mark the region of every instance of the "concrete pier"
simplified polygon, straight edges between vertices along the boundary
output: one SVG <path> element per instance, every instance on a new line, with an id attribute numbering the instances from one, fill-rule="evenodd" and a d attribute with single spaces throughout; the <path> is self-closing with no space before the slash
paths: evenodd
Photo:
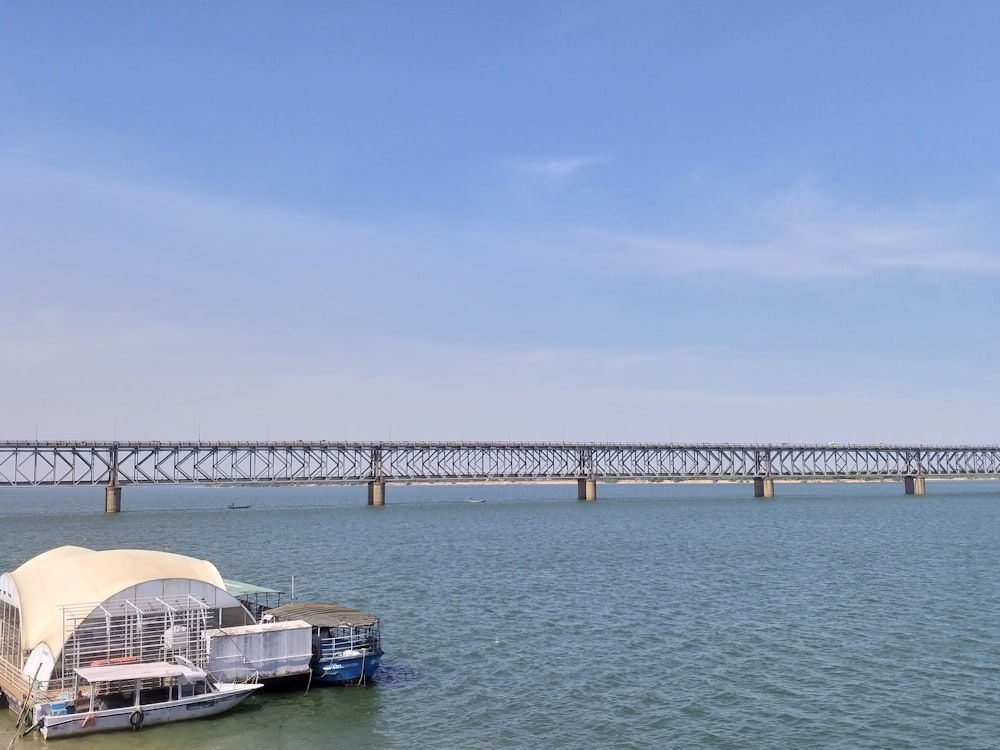
<path id="1" fill-rule="evenodd" d="M 368 482 L 368 505 L 373 506 L 383 506 L 385 503 L 385 482 L 383 481 Z"/>
<path id="2" fill-rule="evenodd" d="M 597 500 L 597 483 L 595 478 L 585 478 L 583 479 L 578 479 L 578 499 L 584 501 L 592 502 Z"/>
<path id="3" fill-rule="evenodd" d="M 121 487 L 115 486 L 106 486 L 105 511 L 107 513 L 117 513 L 121 511 Z"/>
<path id="4" fill-rule="evenodd" d="M 759 498 L 765 498 L 769 499 L 774 497 L 774 481 L 772 477 L 754 477 L 754 497 Z"/>
<path id="5" fill-rule="evenodd" d="M 926 495 L 926 478 L 922 473 L 914 476 L 904 476 L 904 492 L 908 495 Z"/>

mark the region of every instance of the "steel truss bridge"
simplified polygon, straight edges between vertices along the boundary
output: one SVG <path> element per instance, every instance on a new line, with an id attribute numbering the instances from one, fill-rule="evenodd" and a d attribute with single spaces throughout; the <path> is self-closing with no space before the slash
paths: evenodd
<path id="1" fill-rule="evenodd" d="M 775 481 L 832 480 L 903 481 L 906 493 L 923 494 L 925 478 L 1000 478 L 1000 446 L 716 444 L 457 442 L 106 442 L 0 442 L 0 486 L 107 486 L 108 510 L 120 510 L 121 487 L 133 485 L 180 484 L 368 484 L 370 504 L 383 504 L 386 483 L 577 481 L 580 499 L 596 499 L 596 483 L 626 480 L 665 481 L 705 480 L 754 482 L 755 496 L 772 497 Z"/>

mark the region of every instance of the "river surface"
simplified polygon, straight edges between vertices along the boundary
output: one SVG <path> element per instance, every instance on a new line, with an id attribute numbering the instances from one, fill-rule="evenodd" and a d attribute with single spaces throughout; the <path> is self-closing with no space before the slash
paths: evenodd
<path id="1" fill-rule="evenodd" d="M 0 570 L 11 570 L 32 556 L 59 545 L 164 549 L 213 561 L 225 577 L 291 590 L 293 577 L 296 599 L 338 602 L 377 612 L 382 618 L 385 655 L 377 686 L 263 692 L 220 718 L 49 743 L 65 750 L 132 748 L 220 750 L 560 748 L 971 749 L 1000 747 L 1000 605 L 996 594 L 1000 554 L 1000 484 L 984 482 L 928 482 L 927 496 L 904 496 L 902 484 L 777 484 L 775 500 L 754 499 L 749 484 L 600 484 L 595 504 L 577 501 L 575 484 L 387 487 L 385 508 L 367 507 L 365 487 L 227 488 L 171 486 L 123 489 L 122 514 L 103 514 L 103 488 L 0 488 Z M 0 750 L 12 739 L 13 714 L 0 713 Z M 34 749 L 47 745 L 36 732 L 16 745 Z M 230 502 L 252 504 L 245 510 L 227 510 Z"/>

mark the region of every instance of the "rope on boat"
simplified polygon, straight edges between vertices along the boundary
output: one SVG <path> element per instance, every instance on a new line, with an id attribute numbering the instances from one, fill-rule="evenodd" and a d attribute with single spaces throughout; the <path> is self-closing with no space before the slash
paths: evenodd
<path id="1" fill-rule="evenodd" d="M 365 663 L 367 648 L 362 648 L 362 658 L 361 673 L 357 685 L 359 686 L 364 684 L 365 678 Z"/>

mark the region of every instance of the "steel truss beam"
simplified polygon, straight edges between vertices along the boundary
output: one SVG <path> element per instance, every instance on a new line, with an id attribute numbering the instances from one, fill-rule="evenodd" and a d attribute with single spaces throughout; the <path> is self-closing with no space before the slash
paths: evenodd
<path id="1" fill-rule="evenodd" d="M 772 445 L 712 445 L 588 443 L 426 443 L 230 442 L 200 443 L 130 442 L 0 442 L 0 486 L 217 483 L 290 484 L 323 483 L 576 480 L 748 480 L 765 477 L 777 480 L 900 479 L 907 477 L 1000 477 L 1000 446 Z"/>

